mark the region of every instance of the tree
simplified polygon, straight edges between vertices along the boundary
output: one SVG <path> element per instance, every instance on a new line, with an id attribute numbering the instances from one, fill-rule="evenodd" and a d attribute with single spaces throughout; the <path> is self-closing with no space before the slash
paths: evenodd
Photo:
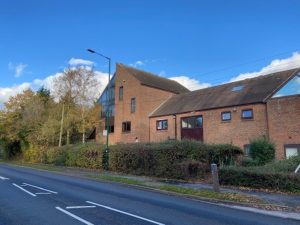
<path id="1" fill-rule="evenodd" d="M 85 138 L 86 132 L 90 125 L 87 121 L 89 120 L 88 113 L 95 99 L 95 94 L 94 92 L 97 85 L 97 81 L 96 76 L 93 70 L 89 68 L 81 67 L 75 68 L 69 68 L 65 70 L 63 74 L 56 79 L 54 83 L 56 88 L 55 93 L 61 104 L 61 121 L 59 139 L 59 146 L 63 145 L 62 144 L 62 137 L 65 128 L 67 132 L 67 143 L 69 143 L 70 137 L 70 133 L 75 126 L 78 131 L 82 134 L 82 141 L 84 144 L 86 137 Z"/>

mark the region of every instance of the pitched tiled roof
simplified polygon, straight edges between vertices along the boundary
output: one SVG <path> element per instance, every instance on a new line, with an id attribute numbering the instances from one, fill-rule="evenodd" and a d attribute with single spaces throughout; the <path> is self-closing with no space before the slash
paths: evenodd
<path id="1" fill-rule="evenodd" d="M 184 93 L 189 92 L 189 90 L 177 82 L 172 80 L 155 75 L 135 68 L 126 66 L 122 64 L 117 64 L 122 67 L 128 72 L 133 75 L 136 79 L 140 81 L 141 84 L 155 88 L 175 93 L 176 94 Z"/>
<path id="2" fill-rule="evenodd" d="M 198 90 L 187 93 L 176 95 L 167 100 L 167 101 L 151 114 L 151 117 L 196 111 L 233 106 L 264 102 L 270 97 L 292 77 L 298 72 L 300 71 L 300 67 L 292 70 L 284 71 L 258 77 L 225 84 L 208 88 Z"/>

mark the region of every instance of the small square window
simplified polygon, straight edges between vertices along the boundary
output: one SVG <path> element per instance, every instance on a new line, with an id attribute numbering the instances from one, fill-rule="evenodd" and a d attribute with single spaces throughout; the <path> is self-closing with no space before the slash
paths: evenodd
<path id="1" fill-rule="evenodd" d="M 285 148 L 285 154 L 287 159 L 294 156 L 298 156 L 300 153 L 300 144 L 289 144 L 284 146 Z"/>
<path id="2" fill-rule="evenodd" d="M 244 109 L 246 110 L 242 110 L 242 119 L 253 119 L 253 110 L 251 109 Z"/>
<path id="3" fill-rule="evenodd" d="M 230 121 L 231 119 L 231 112 L 223 112 L 222 111 L 221 116 L 222 121 Z"/>
<path id="4" fill-rule="evenodd" d="M 129 121 L 125 121 L 127 122 L 123 122 L 122 125 L 122 132 L 130 132 L 131 130 L 131 122 Z"/>
<path id="5" fill-rule="evenodd" d="M 167 130 L 168 128 L 168 120 L 160 120 L 156 122 L 156 126 L 157 130 Z"/>

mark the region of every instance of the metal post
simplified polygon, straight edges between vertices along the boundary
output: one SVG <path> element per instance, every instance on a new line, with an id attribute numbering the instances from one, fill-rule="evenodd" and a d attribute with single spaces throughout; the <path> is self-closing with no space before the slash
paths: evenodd
<path id="1" fill-rule="evenodd" d="M 106 146 L 105 150 L 103 154 L 103 168 L 106 170 L 110 169 L 109 168 L 109 141 L 108 143 L 109 137 L 109 133 L 110 125 L 109 127 L 110 121 L 110 114 L 109 110 L 110 98 L 110 77 L 111 59 L 107 57 L 109 64 L 109 69 L 108 67 L 109 73 L 107 91 L 107 102 L 106 119 Z"/>
<path id="2" fill-rule="evenodd" d="M 110 82 L 111 64 L 111 58 L 108 57 L 91 49 L 87 49 L 87 51 L 98 55 L 108 60 L 109 67 L 108 70 L 108 78 L 107 93 L 106 100 L 107 104 L 107 108 L 105 114 L 106 132 L 106 144 L 105 149 L 103 153 L 102 165 L 104 169 L 108 170 L 109 166 L 109 141 L 108 143 L 109 137 L 109 127 L 110 119 L 109 106 L 108 108 L 110 101 L 110 92 L 109 94 L 110 88 Z"/>
<path id="3" fill-rule="evenodd" d="M 212 179 L 213 181 L 213 190 L 216 192 L 220 192 L 220 186 L 219 182 L 218 169 L 216 164 L 211 164 Z"/>

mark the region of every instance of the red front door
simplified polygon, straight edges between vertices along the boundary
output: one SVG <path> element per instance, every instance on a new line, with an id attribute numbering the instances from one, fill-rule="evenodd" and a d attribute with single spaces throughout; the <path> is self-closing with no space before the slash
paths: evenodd
<path id="1" fill-rule="evenodd" d="M 181 139 L 193 139 L 199 141 L 203 141 L 203 120 L 202 116 L 193 116 L 191 117 L 185 117 L 181 119 Z"/>

